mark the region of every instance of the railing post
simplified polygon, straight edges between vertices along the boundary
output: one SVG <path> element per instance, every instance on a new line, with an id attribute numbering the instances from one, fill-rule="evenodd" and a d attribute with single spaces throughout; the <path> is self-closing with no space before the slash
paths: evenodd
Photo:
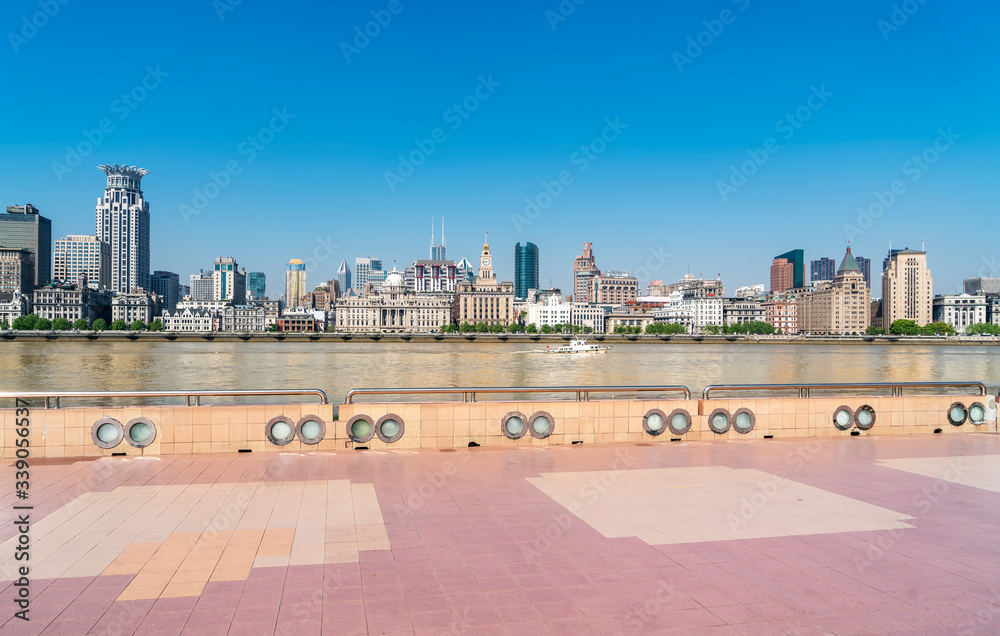
<path id="1" fill-rule="evenodd" d="M 50 407 L 50 399 L 47 395 L 44 399 L 44 409 L 48 410 Z"/>
<path id="2" fill-rule="evenodd" d="M 54 399 L 55 407 L 57 409 L 61 408 L 60 407 L 60 399 L 57 395 Z"/>
<path id="3" fill-rule="evenodd" d="M 193 397 L 195 397 L 195 406 L 200 406 L 200 395 L 197 394 Z"/>

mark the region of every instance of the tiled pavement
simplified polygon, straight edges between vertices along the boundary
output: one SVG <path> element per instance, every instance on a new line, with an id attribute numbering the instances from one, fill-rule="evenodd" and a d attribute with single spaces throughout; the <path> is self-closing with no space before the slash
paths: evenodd
<path id="1" fill-rule="evenodd" d="M 8 460 L 0 471 L 0 560 L 5 586 L 0 595 L 2 634 L 501 634 L 983 634 L 1000 633 L 1000 435 L 966 435 L 561 447 L 296 454 L 188 456 L 32 461 L 31 622 L 12 619 L 13 542 L 14 468 Z"/>

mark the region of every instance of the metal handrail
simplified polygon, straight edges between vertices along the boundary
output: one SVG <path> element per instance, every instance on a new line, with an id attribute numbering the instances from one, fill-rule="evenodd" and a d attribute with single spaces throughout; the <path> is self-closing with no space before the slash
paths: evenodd
<path id="1" fill-rule="evenodd" d="M 365 388 L 353 389 L 348 392 L 345 399 L 345 404 L 352 404 L 355 396 L 368 395 L 418 395 L 441 394 L 462 394 L 462 402 L 476 402 L 476 393 L 576 393 L 576 401 L 588 401 L 590 392 L 683 392 L 685 399 L 690 399 L 691 393 L 687 386 L 679 385 L 665 385 L 663 386 L 613 386 L 545 387 L 459 387 L 419 388 Z"/>
<path id="2" fill-rule="evenodd" d="M 185 406 L 191 406 L 191 398 L 194 398 L 194 406 L 200 406 L 201 397 L 267 396 L 290 396 L 311 395 L 319 397 L 320 404 L 328 404 L 328 399 L 326 393 L 319 389 L 292 389 L 280 390 L 200 390 L 178 391 L 115 391 L 93 392 L 78 391 L 62 392 L 0 392 L 0 399 L 33 398 L 44 398 L 46 409 L 50 408 L 50 400 L 54 400 L 54 408 L 60 408 L 60 398 L 67 398 L 139 397 L 185 397 Z"/>
<path id="3" fill-rule="evenodd" d="M 810 390 L 862 389 L 885 388 L 890 389 L 892 397 L 902 396 L 903 388 L 952 388 L 965 387 L 978 389 L 980 395 L 986 395 L 987 391 L 986 386 L 979 382 L 890 382 L 888 383 L 841 383 L 819 384 L 747 384 L 713 385 L 706 386 L 702 394 L 702 399 L 709 399 L 712 392 L 725 391 L 798 390 L 800 399 L 809 397 Z"/>

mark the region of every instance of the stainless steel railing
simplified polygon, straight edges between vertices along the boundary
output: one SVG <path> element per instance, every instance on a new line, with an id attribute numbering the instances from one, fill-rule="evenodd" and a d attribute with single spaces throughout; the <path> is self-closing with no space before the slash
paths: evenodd
<path id="1" fill-rule="evenodd" d="M 465 387 L 443 388 L 365 388 L 353 389 L 348 392 L 345 399 L 345 404 L 351 404 L 356 396 L 375 395 L 420 395 L 443 394 L 462 394 L 462 402 L 476 402 L 476 394 L 521 393 L 576 393 L 576 401 L 588 401 L 591 393 L 623 393 L 644 392 L 648 393 L 681 392 L 687 400 L 691 398 L 691 391 L 684 385 L 665 385 L 663 386 L 590 386 L 568 387 Z"/>
<path id="2" fill-rule="evenodd" d="M 889 389 L 892 397 L 902 396 L 903 388 L 973 388 L 978 390 L 980 395 L 986 395 L 987 391 L 986 387 L 983 383 L 977 382 L 891 382 L 887 383 L 842 383 L 820 384 L 743 384 L 709 385 L 703 390 L 702 399 L 708 399 L 713 392 L 731 391 L 736 392 L 759 391 L 797 390 L 799 398 L 808 398 L 811 390 Z"/>
<path id="3" fill-rule="evenodd" d="M 60 392 L 0 392 L 0 399 L 17 399 L 44 398 L 46 410 L 54 402 L 54 408 L 60 408 L 60 398 L 144 397 L 185 397 L 185 406 L 191 406 L 192 398 L 195 406 L 200 406 L 201 397 L 275 396 L 315 396 L 319 398 L 320 404 L 327 404 L 328 400 L 325 392 L 319 389 L 289 389 L 287 390 L 200 390 L 178 391 L 118 391 L 90 392 L 82 391 Z"/>

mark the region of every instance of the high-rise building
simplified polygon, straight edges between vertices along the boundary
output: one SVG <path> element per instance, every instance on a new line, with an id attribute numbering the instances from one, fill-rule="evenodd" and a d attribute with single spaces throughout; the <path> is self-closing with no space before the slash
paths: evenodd
<path id="1" fill-rule="evenodd" d="M 262 299 L 266 297 L 266 276 L 264 272 L 248 272 L 246 280 L 247 292 L 253 299 L 258 300 Z"/>
<path id="2" fill-rule="evenodd" d="M 348 289 L 352 289 L 352 273 L 345 259 L 344 259 L 339 267 L 337 271 L 337 278 L 340 288 L 342 294 L 346 294 Z"/>
<path id="3" fill-rule="evenodd" d="M 34 261 L 35 255 L 26 249 L 22 248 L 10 248 L 0 247 L 0 292 L 12 293 L 17 292 L 29 296 L 34 287 Z"/>
<path id="4" fill-rule="evenodd" d="M 804 251 L 800 249 L 795 249 L 775 257 L 772 262 L 771 271 L 771 292 L 782 292 L 791 289 L 802 289 L 805 285 L 805 270 Z"/>
<path id="5" fill-rule="evenodd" d="M 871 260 L 864 257 L 856 257 L 856 261 L 862 272 L 866 283 L 869 289 L 872 289 L 871 280 Z"/>
<path id="6" fill-rule="evenodd" d="M 214 297 L 214 284 L 212 272 L 207 272 L 202 269 L 199 274 L 194 274 L 190 276 L 190 298 L 194 301 L 211 301 Z"/>
<path id="7" fill-rule="evenodd" d="M 109 244 L 99 240 L 96 236 L 84 235 L 69 235 L 55 242 L 53 276 L 56 281 L 76 282 L 81 272 L 87 273 L 89 287 L 96 289 L 107 289 L 110 283 L 111 249 Z"/>
<path id="8" fill-rule="evenodd" d="M 405 281 L 408 291 L 419 293 L 455 292 L 459 282 L 465 280 L 464 272 L 460 271 L 456 264 L 452 261 L 418 260 L 405 269 Z"/>
<path id="9" fill-rule="evenodd" d="M 355 276 L 355 289 L 360 294 L 364 293 L 366 287 L 370 281 L 376 288 L 377 293 L 381 288 L 381 284 L 385 278 L 382 261 L 381 259 L 368 257 L 356 257 Z"/>
<path id="10" fill-rule="evenodd" d="M 24 206 L 15 205 L 6 207 L 6 214 L 0 216 L 0 247 L 29 250 L 33 255 L 33 267 L 34 271 L 33 286 L 40 286 L 50 282 L 52 275 L 52 244 L 51 221 L 40 214 L 38 209 L 29 203 Z M 29 295 L 31 290 L 27 289 L 22 292 Z"/>
<path id="11" fill-rule="evenodd" d="M 149 174 L 147 170 L 133 166 L 120 166 L 116 164 L 97 166 L 108 177 L 104 197 L 98 199 L 96 211 L 96 235 L 98 239 L 111 245 L 111 268 L 110 289 L 117 292 L 127 293 L 137 288 L 149 289 L 150 257 L 150 228 L 149 205 L 144 200 L 140 187 L 142 177 Z"/>
<path id="12" fill-rule="evenodd" d="M 172 272 L 159 270 L 152 273 L 150 279 L 150 291 L 163 299 L 163 309 L 173 312 L 176 308 L 177 303 L 182 297 L 178 274 Z"/>
<path id="13" fill-rule="evenodd" d="M 814 290 L 798 296 L 797 325 L 799 331 L 814 334 L 860 334 L 865 332 L 870 324 L 871 298 L 870 291 L 864 281 L 863 273 L 848 246 L 846 253 L 833 282 L 822 281 Z"/>
<path id="14" fill-rule="evenodd" d="M 515 297 L 521 299 L 527 298 L 528 289 L 539 289 L 539 254 L 537 246 L 529 241 L 523 246 L 518 242 L 515 246 L 515 253 L 514 257 L 515 269 L 514 283 Z"/>
<path id="15" fill-rule="evenodd" d="M 835 276 L 836 262 L 831 258 L 823 257 L 818 260 L 811 261 L 810 266 L 810 283 L 816 283 L 822 281 L 832 281 Z"/>
<path id="16" fill-rule="evenodd" d="M 435 244 L 434 229 L 434 221 L 432 216 L 431 227 L 431 234 L 430 257 L 430 261 L 443 261 L 447 260 L 447 250 L 444 232 L 444 219 L 442 216 L 441 239 L 441 244 Z"/>
<path id="17" fill-rule="evenodd" d="M 593 279 L 600 274 L 600 270 L 596 266 L 595 259 L 592 248 L 592 243 L 583 243 L 583 251 L 582 255 L 577 256 L 574 262 L 574 301 L 579 303 L 588 302 L 593 302 L 594 298 L 593 291 Z"/>
<path id="18" fill-rule="evenodd" d="M 286 267 L 285 306 L 292 309 L 299 307 L 302 299 L 306 292 L 306 275 L 305 266 L 301 259 L 291 259 Z"/>
<path id="19" fill-rule="evenodd" d="M 213 270 L 213 300 L 226 300 L 235 305 L 242 305 L 246 303 L 246 273 L 240 271 L 237 263 L 233 257 L 219 257 L 214 261 Z"/>
<path id="20" fill-rule="evenodd" d="M 906 248 L 892 252 L 882 280 L 882 327 L 887 329 L 894 321 L 902 319 L 911 320 L 920 325 L 925 325 L 933 321 L 933 285 L 931 273 L 927 266 L 926 252 Z"/>

